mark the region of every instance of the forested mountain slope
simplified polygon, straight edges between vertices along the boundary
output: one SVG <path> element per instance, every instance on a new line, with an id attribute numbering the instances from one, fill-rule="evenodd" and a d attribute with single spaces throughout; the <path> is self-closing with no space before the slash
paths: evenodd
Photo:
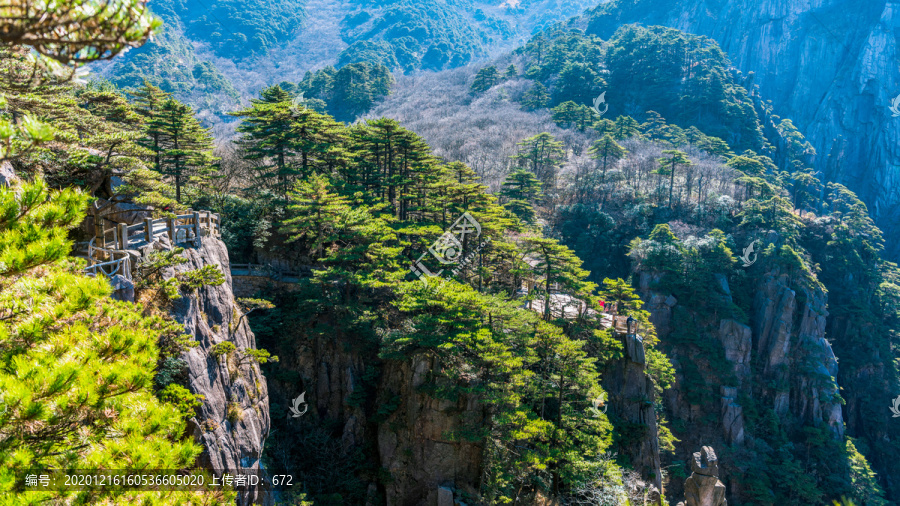
<path id="1" fill-rule="evenodd" d="M 1 483 L 12 504 L 29 493 L 11 465 L 62 466 L 85 459 L 102 468 L 145 456 L 149 465 L 175 468 L 262 465 L 270 472 L 289 471 L 300 486 L 265 497 L 297 504 L 671 504 L 702 491 L 737 505 L 888 505 L 900 498 L 900 428 L 888 409 L 900 383 L 900 270 L 883 258 L 885 241 L 863 202 L 846 186 L 819 177 L 812 148 L 785 111 L 769 103 L 714 40 L 665 27 L 624 25 L 600 37 L 581 19 L 546 30 L 492 61 L 426 75 L 401 76 L 392 96 L 390 68 L 406 57 L 455 66 L 477 51 L 464 24 L 469 2 L 444 18 L 427 9 L 437 4 L 387 2 L 359 7 L 357 36 L 372 39 L 372 59 L 286 78 L 237 107 L 219 106 L 235 118 L 237 137 L 214 156 L 212 138 L 191 107 L 149 82 L 126 94 L 108 83 L 77 84 L 43 68 L 35 85 L 27 48 L 1 48 L 0 161 L 10 188 L 0 188 L 1 223 L 0 377 L 8 406 L 0 417 Z M 85 209 L 104 209 L 129 246 L 128 220 L 144 222 L 146 239 L 130 258 L 137 304 L 109 300 L 110 284 L 87 276 L 72 242 L 95 236 L 100 216 L 84 222 Z M 190 209 L 217 212 L 222 240 L 199 233 L 184 249 L 154 239 L 153 225 L 134 216 L 171 220 Z M 258 29 L 241 27 L 250 49 L 232 55 L 234 36 L 207 48 L 209 59 L 258 59 L 289 37 L 281 24 Z M 249 298 L 235 300 L 227 288 L 227 259 L 260 264 L 261 275 L 244 285 Z M 138 501 L 126 490 L 89 490 L 41 495 L 37 500 Z M 225 27 L 190 7 L 178 6 L 182 34 Z M 312 16 L 291 4 L 274 2 L 267 15 Z M 147 502 L 186 503 L 190 492 L 146 496 Z M 404 54 L 411 43 L 428 42 L 428 52 Z M 206 501 L 230 504 L 233 494 L 227 491 Z M 223 3 L 214 11 L 235 15 L 235 4 Z M 348 122 L 376 104 L 365 121 Z"/>
<path id="2" fill-rule="evenodd" d="M 761 97 L 772 102 L 779 114 L 791 118 L 809 140 L 816 152 L 814 165 L 823 180 L 841 183 L 858 193 L 867 204 L 888 237 L 888 256 L 895 259 L 900 256 L 900 183 L 898 179 L 900 124 L 890 109 L 893 100 L 900 92 L 900 65 L 897 34 L 900 23 L 896 4 L 890 1 L 828 0 L 817 2 L 790 2 L 763 0 L 696 1 L 662 0 L 620 0 L 599 6 L 578 22 L 586 24 L 588 33 L 608 38 L 622 23 L 658 24 L 713 38 L 729 55 L 735 66 L 746 74 L 744 85 L 751 91 L 758 85 Z M 626 89 L 610 88 L 608 98 L 613 101 Z"/>
<path id="3" fill-rule="evenodd" d="M 536 30 L 578 14 L 594 4 L 586 0 L 571 2 L 540 0 L 509 3 L 470 0 L 386 1 L 355 1 L 315 0 L 260 2 L 239 2 L 211 0 L 207 3 L 183 2 L 155 4 L 151 8 L 166 21 L 164 30 L 152 41 L 109 64 L 100 63 L 93 65 L 99 73 L 121 87 L 137 87 L 145 79 L 193 105 L 208 123 L 217 124 L 223 121 L 225 112 L 257 94 L 263 87 L 283 81 L 299 82 L 306 72 L 318 70 L 328 65 L 339 67 L 356 62 L 383 64 L 398 73 L 457 67 L 519 45 Z M 223 130 L 220 137 L 231 133 Z"/>
<path id="4" fill-rule="evenodd" d="M 883 240 L 866 217 L 866 207 L 842 185 L 824 184 L 814 175 L 810 146 L 784 112 L 766 103 L 764 95 L 744 89 L 744 76 L 731 71 L 728 58 L 712 41 L 661 28 L 622 27 L 605 41 L 573 29 L 558 29 L 534 38 L 521 50 L 486 67 L 461 69 L 446 75 L 399 78 L 396 91 L 370 114 L 392 116 L 424 136 L 442 156 L 471 164 L 521 217 L 522 194 L 511 192 L 509 174 L 524 165 L 540 180 L 546 198 L 528 197 L 546 231 L 575 250 L 597 283 L 605 277 L 631 275 L 648 304 L 663 347 L 675 364 L 677 386 L 665 392 L 659 407 L 680 440 L 663 462 L 681 463 L 702 442 L 718 441 L 731 499 L 739 503 L 814 504 L 824 496 L 796 495 L 777 489 L 788 465 L 815 471 L 810 488 L 832 496 L 836 482 L 825 484 L 842 472 L 828 464 L 839 454 L 851 466 L 859 449 L 869 456 L 884 485 L 895 491 L 896 427 L 887 408 L 895 394 L 897 321 L 894 267 L 877 257 Z M 734 258 L 752 243 L 761 260 L 748 269 L 734 266 Z M 857 445 L 843 449 L 823 443 L 842 439 L 844 420 Z M 591 109 L 592 98 L 606 89 L 607 108 L 602 116 Z M 820 439 L 813 427 L 829 428 L 833 436 Z M 820 445 L 818 456 L 795 451 Z M 700 260 L 717 249 L 724 258 Z M 785 432 L 771 432 L 774 422 Z M 676 481 L 666 490 L 678 493 Z"/>

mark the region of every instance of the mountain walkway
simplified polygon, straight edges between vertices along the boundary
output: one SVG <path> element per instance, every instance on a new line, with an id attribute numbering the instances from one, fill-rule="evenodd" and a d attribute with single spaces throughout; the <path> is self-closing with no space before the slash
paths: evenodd
<path id="1" fill-rule="evenodd" d="M 166 236 L 173 245 L 189 242 L 198 243 L 201 237 L 207 235 L 217 237 L 221 236 L 221 220 L 218 214 L 207 211 L 191 211 L 186 214 L 165 218 L 155 219 L 145 218 L 142 222 L 131 225 L 115 222 L 96 216 L 94 221 L 95 231 L 94 238 L 89 241 L 87 253 L 88 265 L 84 272 L 94 276 L 101 274 L 108 278 L 120 275 L 131 281 L 133 280 L 132 252 L 136 252 L 161 237 Z"/>

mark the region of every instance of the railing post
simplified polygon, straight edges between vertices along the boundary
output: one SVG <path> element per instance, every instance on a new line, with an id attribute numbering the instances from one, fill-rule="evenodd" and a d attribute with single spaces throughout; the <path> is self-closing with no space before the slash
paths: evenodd
<path id="1" fill-rule="evenodd" d="M 93 207 L 92 212 L 94 224 L 94 236 L 103 238 L 103 227 L 102 222 L 97 209 Z"/>
<path id="2" fill-rule="evenodd" d="M 176 239 L 176 220 L 172 218 L 167 218 L 167 227 L 170 240 L 172 245 L 174 246 Z"/>
<path id="3" fill-rule="evenodd" d="M 118 240 L 119 244 L 118 246 L 120 250 L 127 250 L 128 242 L 128 234 L 127 225 L 124 223 L 118 223 Z"/>
<path id="4" fill-rule="evenodd" d="M 195 211 L 193 212 L 194 230 L 195 237 L 198 241 L 201 237 L 200 233 L 201 229 L 200 224 L 200 213 Z"/>
<path id="5" fill-rule="evenodd" d="M 144 218 L 144 231 L 145 239 L 148 244 L 152 242 L 153 238 L 153 227 L 152 222 L 153 220 L 149 218 Z"/>

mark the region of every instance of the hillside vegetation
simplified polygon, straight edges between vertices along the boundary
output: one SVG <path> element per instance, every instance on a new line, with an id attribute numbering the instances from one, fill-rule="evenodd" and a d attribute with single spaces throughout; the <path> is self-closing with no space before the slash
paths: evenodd
<path id="1" fill-rule="evenodd" d="M 384 66 L 397 73 L 453 68 L 490 56 L 502 49 L 514 47 L 538 29 L 580 13 L 591 5 L 589 1 L 559 2 L 552 0 L 517 2 L 515 8 L 491 2 L 430 0 L 424 3 L 395 0 L 383 2 L 336 2 L 328 0 L 307 0 L 303 2 L 236 2 L 214 0 L 204 4 L 179 2 L 151 6 L 165 22 L 163 30 L 150 42 L 109 64 L 95 65 L 101 75 L 121 87 L 138 87 L 145 80 L 193 106 L 207 125 L 220 125 L 227 120 L 226 112 L 260 93 L 261 88 L 286 80 L 301 80 L 306 72 L 315 72 L 326 66 L 342 67 L 361 62 Z M 233 134 L 226 126 L 217 128 L 217 137 L 229 137 Z"/>
<path id="2" fill-rule="evenodd" d="M 125 489 L 29 494 L 14 467 L 187 468 L 197 466 L 203 449 L 184 426 L 202 427 L 197 414 L 202 402 L 188 380 L 209 370 L 192 370 L 184 359 L 193 344 L 173 319 L 175 301 L 225 282 L 225 274 L 210 266 L 164 277 L 184 260 L 181 247 L 154 253 L 136 265 L 137 304 L 112 300 L 109 282 L 85 274 L 72 242 L 91 237 L 80 225 L 92 198 L 100 205 L 140 204 L 158 219 L 190 209 L 209 209 L 221 216 L 222 237 L 232 261 L 266 263 L 271 270 L 291 269 L 296 280 L 273 279 L 228 314 L 249 322 L 261 346 L 238 356 L 232 342 L 215 344 L 211 362 L 245 360 L 263 366 L 273 425 L 262 460 L 268 470 L 291 470 L 300 486 L 280 493 L 279 499 L 299 504 L 419 504 L 452 479 L 453 497 L 469 504 L 638 504 L 662 492 L 670 504 L 682 500 L 689 456 L 702 445 L 715 445 L 731 504 L 888 504 L 898 498 L 900 430 L 886 409 L 900 380 L 900 270 L 882 258 L 884 242 L 865 205 L 843 185 L 822 182 L 809 166 L 813 150 L 789 119 L 779 116 L 712 40 L 661 27 L 622 26 L 606 41 L 572 28 L 541 31 L 509 56 L 444 74 L 402 77 L 391 96 L 391 66 L 455 66 L 484 55 L 465 20 L 471 4 L 387 2 L 361 6 L 351 21 L 370 56 L 262 88 L 247 104 L 226 111 L 235 119 L 237 139 L 213 149 L 213 136 L 177 91 L 142 80 L 126 93 L 111 83 L 77 84 L 50 71 L 14 41 L 2 48 L 1 162 L 9 183 L 0 190 L 0 383 L 7 406 L 0 415 L 0 483 L 10 504 L 41 501 L 69 502 L 232 503 L 233 494 L 159 493 L 136 497 Z M 251 17 L 241 28 L 255 59 L 286 39 L 290 28 Z M 174 6 L 185 34 L 225 28 L 192 8 Z M 231 402 L 219 420 L 202 420 L 203 428 L 237 425 L 242 412 Z M 301 17 L 297 4 L 275 3 L 261 12 Z M 302 390 L 309 414 L 298 420 L 286 411 Z M 237 39 L 227 37 L 210 51 L 228 55 Z M 231 13 L 239 4 L 221 3 L 211 13 Z M 374 107 L 363 121 L 345 124 Z"/>
<path id="3" fill-rule="evenodd" d="M 675 363 L 682 383 L 705 385 L 706 393 L 687 402 L 707 410 L 709 421 L 678 420 L 684 401 L 673 396 L 661 408 L 686 446 L 676 452 L 676 462 L 708 437 L 718 437 L 719 386 L 736 384 L 734 373 L 714 366 L 725 359 L 717 335 L 720 322 L 729 318 L 754 326 L 766 324 L 756 305 L 757 282 L 773 272 L 787 275 L 796 292 L 828 300 L 827 336 L 840 363 L 835 378 L 854 420 L 866 427 L 852 432 L 856 445 L 875 462 L 885 486 L 894 482 L 893 448 L 877 442 L 897 430 L 889 424 L 891 389 L 898 379 L 892 357 L 896 355 L 896 266 L 879 258 L 884 244 L 863 203 L 843 186 L 819 182 L 809 164 L 813 150 L 788 119 L 777 116 L 755 88 L 743 89 L 744 77 L 727 71 L 728 61 L 708 40 L 657 27 L 624 27 L 607 42 L 567 30 L 541 35 L 515 55 L 488 66 L 459 72 L 439 97 L 429 93 L 429 77 L 401 80 L 397 92 L 373 112 L 397 118 L 425 136 L 444 157 L 472 162 L 496 189 L 523 158 L 543 183 L 544 197 L 529 199 L 549 234 L 575 250 L 596 282 L 610 276 L 660 280 L 643 289 L 676 296 L 679 303 L 661 338 L 669 356 L 710 357 L 700 370 L 685 362 Z M 821 450 L 819 463 L 805 453 L 811 446 L 805 423 L 817 424 L 798 411 L 793 422 L 778 415 L 787 430 L 773 443 L 771 429 L 764 429 L 754 417 L 774 415 L 760 406 L 776 391 L 788 387 L 794 374 L 818 376 L 825 371 L 807 364 L 775 380 L 759 367 L 755 384 L 771 382 L 768 387 L 743 393 L 748 435 L 758 437 L 761 445 L 735 459 L 767 463 L 736 470 L 765 492 L 752 499 L 771 505 L 795 500 L 808 505 L 844 493 L 823 484 L 837 474 L 827 464 L 839 450 Z M 784 477 L 783 454 L 771 460 L 769 448 L 796 448 L 800 469 L 831 469 L 814 473 L 816 492 L 803 498 L 773 488 Z M 749 271 L 733 259 L 755 239 L 772 244 Z M 662 75 L 668 81 L 625 87 L 608 84 Z M 602 117 L 591 109 L 592 99 L 604 91 L 609 109 Z M 512 212 L 522 208 L 512 197 L 505 203 Z M 645 72 L 669 61 L 667 72 Z M 675 234 L 654 230 L 657 224 L 667 224 Z M 699 100 L 701 88 L 717 97 Z M 437 111 L 453 109 L 453 116 L 441 118 Z M 536 110 L 534 116 L 523 115 L 519 109 Z M 448 128 L 452 123 L 479 127 Z M 505 71 L 512 64 L 519 73 Z"/>

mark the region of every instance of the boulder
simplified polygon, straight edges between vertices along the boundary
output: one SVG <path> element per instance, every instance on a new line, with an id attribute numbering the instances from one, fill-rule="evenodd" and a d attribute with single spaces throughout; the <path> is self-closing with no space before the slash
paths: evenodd
<path id="1" fill-rule="evenodd" d="M 645 364 L 645 352 L 642 338 L 638 335 L 634 334 L 626 334 L 626 348 L 629 359 L 638 364 Z"/>
<path id="2" fill-rule="evenodd" d="M 789 288 L 789 280 L 780 278 L 770 278 L 761 291 L 757 292 L 755 302 L 755 312 L 756 332 L 758 336 L 758 352 L 764 360 L 766 372 L 774 371 L 778 366 L 787 364 L 789 355 L 791 351 L 791 336 L 793 325 L 793 319 L 796 308 L 796 292 Z"/>
<path id="3" fill-rule="evenodd" d="M 135 287 L 134 283 L 121 274 L 117 274 L 110 279 L 110 283 L 113 288 L 112 298 L 116 300 L 131 302 L 135 302 Z"/>
<path id="4" fill-rule="evenodd" d="M 729 304 L 733 302 L 732 296 L 727 278 L 724 274 L 719 273 L 715 273 L 714 277 L 718 286 L 716 287 L 720 290 L 723 297 Z"/>
<path id="5" fill-rule="evenodd" d="M 4 186 L 4 187 L 12 185 L 18 179 L 12 166 L 10 162 L 6 161 L 2 161 L 0 164 L 0 186 Z"/>
<path id="6" fill-rule="evenodd" d="M 728 397 L 722 397 L 722 421 L 727 442 L 733 445 L 742 445 L 745 439 L 744 422 L 742 407 L 733 400 L 735 399 Z"/>
<path id="7" fill-rule="evenodd" d="M 214 238 L 204 238 L 199 246 L 185 248 L 183 255 L 188 262 L 164 270 L 165 278 L 212 264 L 224 273 L 225 283 L 218 286 L 204 286 L 174 302 L 172 311 L 175 318 L 199 344 L 181 355 L 188 367 L 188 386 L 191 392 L 204 396 L 197 416 L 192 419 L 190 425 L 194 438 L 204 448 L 197 461 L 205 469 L 238 474 L 243 470 L 251 470 L 262 473 L 261 456 L 270 425 L 267 382 L 258 365 L 250 361 L 239 361 L 234 358 L 242 351 L 256 347 L 255 337 L 245 318 L 240 318 L 232 291 L 228 254 L 225 244 Z M 271 504 L 272 498 L 262 489 L 255 487 L 239 493 L 237 505 Z M 225 341 L 233 342 L 238 353 L 218 358 L 212 354 L 211 347 Z M 155 242 L 147 251 L 165 245 Z"/>
<path id="8" fill-rule="evenodd" d="M 756 293 L 754 304 L 754 333 L 757 338 L 755 347 L 763 363 L 763 375 L 768 382 L 777 385 L 777 390 L 766 392 L 776 413 L 782 416 L 792 412 L 806 423 L 813 425 L 827 424 L 837 439 L 843 436 L 844 427 L 837 380 L 838 364 L 830 344 L 826 338 L 827 296 L 822 290 L 811 287 L 799 287 L 795 290 L 788 275 L 774 269 L 765 276 Z M 799 364 L 816 372 L 811 376 L 792 373 L 791 364 Z"/>
<path id="9" fill-rule="evenodd" d="M 152 218 L 153 208 L 150 206 L 120 202 L 112 202 L 102 199 L 97 199 L 92 206 L 92 207 L 100 216 L 117 223 L 125 223 L 129 225 L 140 223 L 146 218 Z"/>
<path id="10" fill-rule="evenodd" d="M 692 474 L 696 474 L 706 476 L 718 477 L 719 475 L 717 455 L 712 447 L 707 446 L 703 446 L 700 452 L 694 452 L 692 456 L 691 465 Z"/>
<path id="11" fill-rule="evenodd" d="M 438 497 L 437 506 L 454 506 L 454 501 L 453 492 L 450 488 L 444 487 L 438 487 Z"/>
<path id="12" fill-rule="evenodd" d="M 726 487 L 719 479 L 718 460 L 712 447 L 704 446 L 700 452 L 694 452 L 691 464 L 692 474 L 684 483 L 685 499 L 684 506 L 727 506 L 725 495 Z"/>
<path id="13" fill-rule="evenodd" d="M 602 384 L 608 395 L 607 403 L 609 415 L 631 423 L 647 427 L 644 436 L 622 448 L 621 453 L 628 458 L 634 468 L 642 470 L 642 479 L 647 481 L 660 490 L 662 486 L 661 480 L 662 476 L 656 415 L 653 405 L 656 397 L 652 381 L 646 371 L 643 343 L 638 335 L 626 335 L 626 355 L 615 362 L 602 378 Z"/>
<path id="14" fill-rule="evenodd" d="M 662 275 L 655 273 L 642 272 L 640 279 L 640 292 L 646 304 L 645 308 L 650 314 L 650 320 L 656 329 L 657 334 L 660 338 L 664 338 L 672 331 L 671 326 L 673 307 L 677 304 L 677 300 L 674 296 L 662 294 L 652 291 L 652 288 L 658 284 L 662 279 Z"/>

